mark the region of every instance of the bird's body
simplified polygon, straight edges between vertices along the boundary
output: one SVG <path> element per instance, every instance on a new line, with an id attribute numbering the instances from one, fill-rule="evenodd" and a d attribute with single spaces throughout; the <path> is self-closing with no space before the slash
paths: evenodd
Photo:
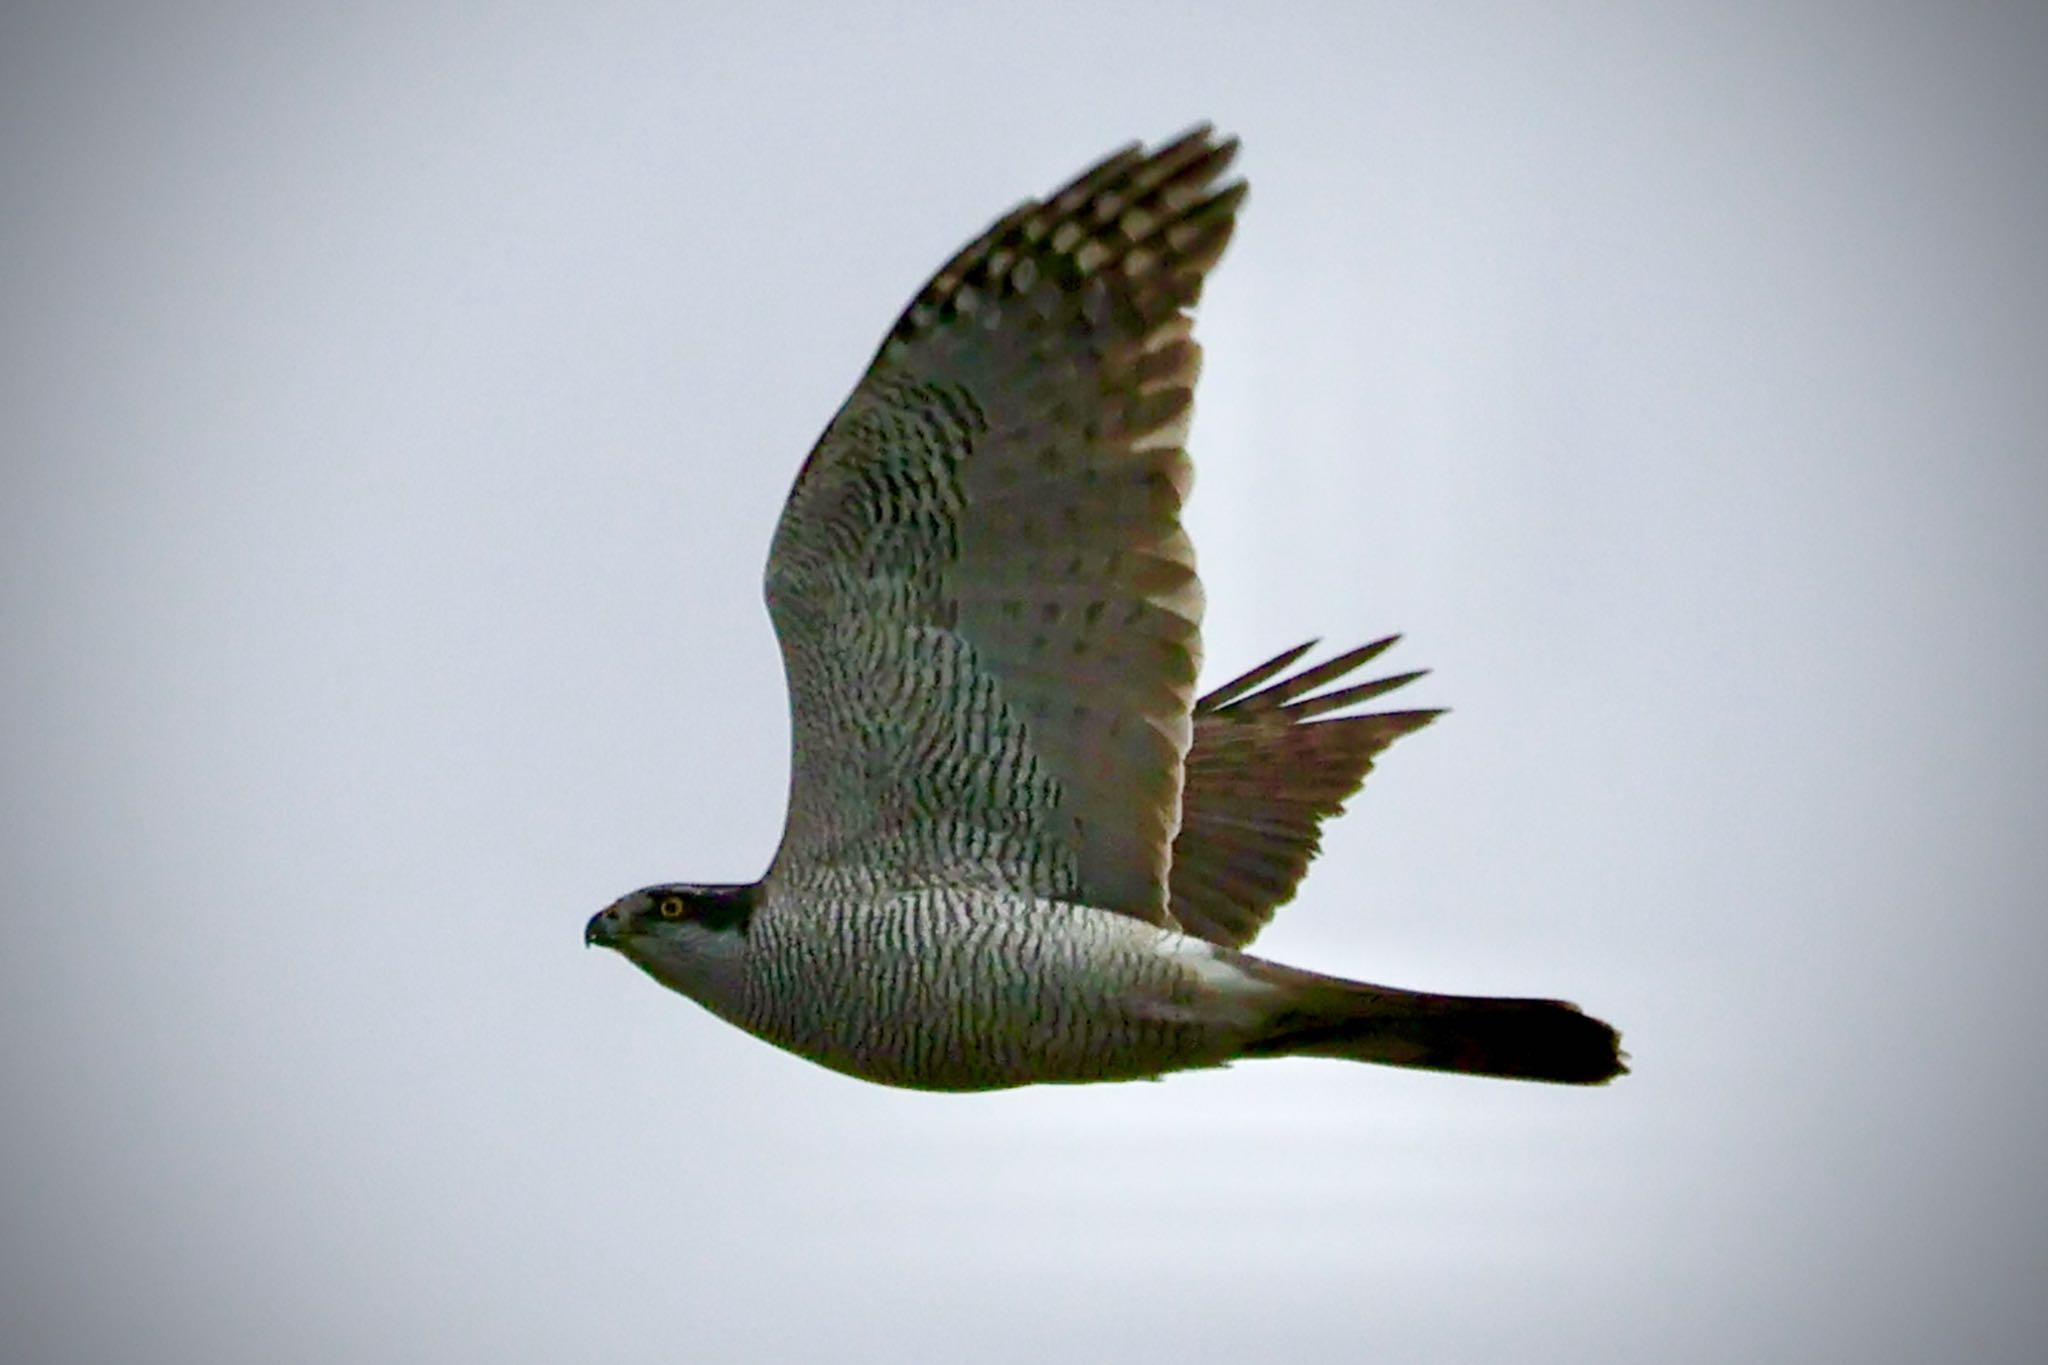
<path id="1" fill-rule="evenodd" d="M 1031 900 L 973 887 L 932 887 L 860 899 L 858 914 L 819 912 L 845 900 L 829 887 L 783 897 L 767 888 L 748 931 L 748 951 L 724 983 L 679 983 L 722 1017 L 777 1045 L 839 1071 L 882 1083 L 945 1090 L 990 1089 L 1034 1083 L 1132 1079 L 1227 1060 L 1232 1017 L 1245 1012 L 1223 989 L 1212 946 L 1131 919 L 1064 902 Z"/>
<path id="2" fill-rule="evenodd" d="M 1436 996 L 1363 985 L 1284 967 L 1237 951 L 1290 895 L 1317 846 L 1317 828 L 1359 786 L 1378 751 L 1438 713 L 1332 714 L 1410 680 L 1414 673 L 1328 690 L 1392 643 L 1389 639 L 1290 674 L 1303 646 L 1197 699 L 1201 592 L 1179 516 L 1191 469 L 1182 445 L 1198 358 L 1187 310 L 1228 238 L 1243 185 L 1214 186 L 1236 149 L 1200 130 L 1148 155 L 1126 148 L 1042 204 L 1026 203 L 968 246 L 914 300 L 798 475 L 771 549 L 766 589 L 791 688 L 794 757 L 786 833 L 767 875 L 748 886 L 660 885 L 632 893 L 591 920 L 586 940 L 617 948 L 658 980 L 762 1038 L 832 1068 L 884 1084 L 955 1090 L 1139 1078 L 1261 1055 L 1311 1054 L 1535 1079 L 1598 1082 L 1620 1071 L 1614 1031 L 1561 1002 Z"/>

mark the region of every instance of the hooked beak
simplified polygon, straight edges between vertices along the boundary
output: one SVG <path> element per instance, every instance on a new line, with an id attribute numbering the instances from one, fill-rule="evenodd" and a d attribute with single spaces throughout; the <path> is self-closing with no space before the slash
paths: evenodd
<path id="1" fill-rule="evenodd" d="M 617 942 L 618 917 L 612 907 L 608 907 L 592 917 L 585 926 L 584 939 L 586 947 L 593 946 L 615 947 Z"/>

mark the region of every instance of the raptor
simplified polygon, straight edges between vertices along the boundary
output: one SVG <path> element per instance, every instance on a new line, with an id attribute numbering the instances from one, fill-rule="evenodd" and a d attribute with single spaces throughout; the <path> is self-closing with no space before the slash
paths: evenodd
<path id="1" fill-rule="evenodd" d="M 656 980 L 760 1038 L 838 1071 L 885 1084 L 947 1091 L 1135 1079 L 1244 1059 L 1304 1055 L 1539 1081 L 1596 1084 L 1623 1072 L 1616 1031 L 1564 1002 L 1434 994 L 1361 983 L 1280 964 L 1242 951 L 1304 876 L 1324 820 L 1340 811 L 1384 748 L 1440 713 L 1357 709 L 1419 674 L 1357 679 L 1391 637 L 1304 668 L 1301 645 L 1198 697 L 1202 592 L 1180 514 L 1192 476 L 1185 443 L 1200 357 L 1190 311 L 1231 235 L 1246 186 L 1225 178 L 1237 148 L 1202 126 L 1157 149 L 1126 146 L 1045 199 L 1020 204 L 942 267 L 905 310 L 800 470 L 771 543 L 765 594 L 787 673 L 794 742 L 786 827 L 771 866 L 757 883 L 649 885 L 590 918 L 585 943 L 614 948 Z"/>

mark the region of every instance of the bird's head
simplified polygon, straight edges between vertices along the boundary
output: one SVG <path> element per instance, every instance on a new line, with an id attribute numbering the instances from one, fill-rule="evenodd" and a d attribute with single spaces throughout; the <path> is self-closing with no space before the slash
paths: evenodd
<path id="1" fill-rule="evenodd" d="M 758 883 L 742 884 L 662 884 L 635 890 L 594 915 L 585 926 L 585 944 L 615 949 L 665 985 L 708 1003 L 734 985 L 759 891 Z"/>

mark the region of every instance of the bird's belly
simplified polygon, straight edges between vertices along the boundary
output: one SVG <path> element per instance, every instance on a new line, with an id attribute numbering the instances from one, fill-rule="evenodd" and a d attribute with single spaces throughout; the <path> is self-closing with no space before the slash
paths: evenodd
<path id="1" fill-rule="evenodd" d="M 835 1069 L 880 1083 L 940 1090 L 993 1089 L 1037 1083 L 1134 1079 L 1224 1061 L 1236 1048 L 1235 1030 L 1215 1016 L 1200 980 L 1159 948 L 1161 932 L 1121 916 L 1081 907 L 971 891 L 923 892 L 833 915 L 799 902 L 771 908 L 754 922 L 747 993 L 735 1020 L 768 1041 Z"/>

